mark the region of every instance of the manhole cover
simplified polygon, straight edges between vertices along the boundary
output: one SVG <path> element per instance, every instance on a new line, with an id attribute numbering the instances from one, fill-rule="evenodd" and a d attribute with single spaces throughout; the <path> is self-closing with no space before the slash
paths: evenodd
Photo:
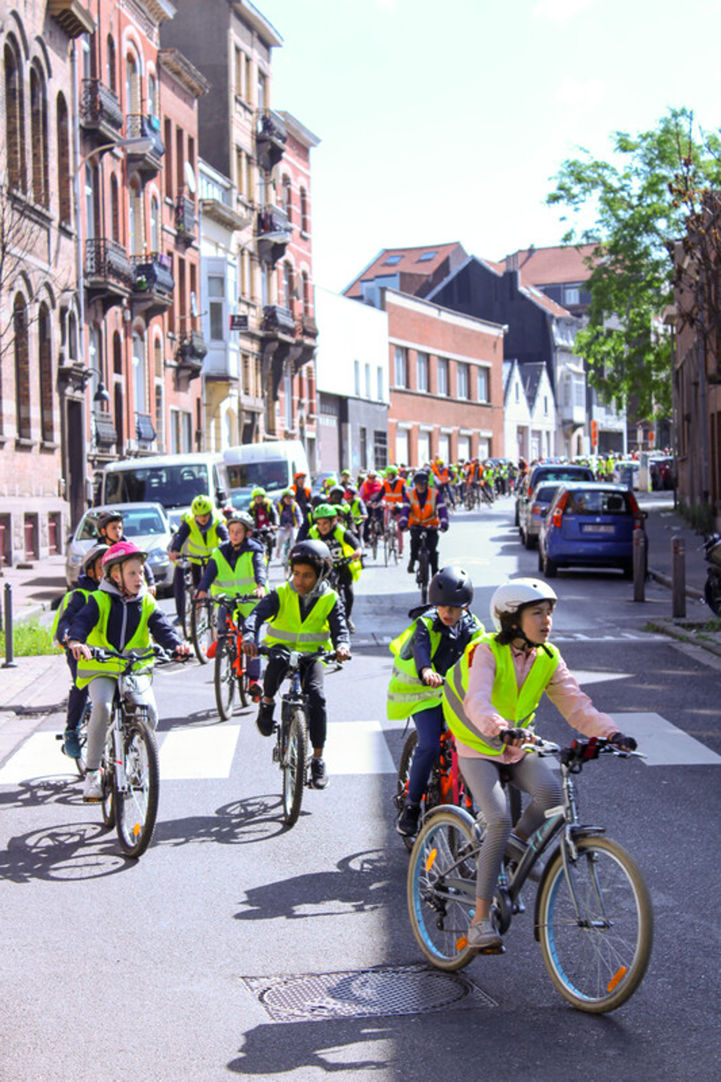
<path id="1" fill-rule="evenodd" d="M 287 976 L 241 977 L 274 1021 L 287 1022 L 366 1016 L 404 1015 L 497 1006 L 496 1002 L 467 976 L 430 970 L 421 965 L 414 965 Z"/>

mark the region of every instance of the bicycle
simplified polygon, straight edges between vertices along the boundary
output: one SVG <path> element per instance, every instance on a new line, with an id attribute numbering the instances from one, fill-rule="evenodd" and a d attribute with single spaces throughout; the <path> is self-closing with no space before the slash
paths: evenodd
<path id="1" fill-rule="evenodd" d="M 136 702 L 132 696 L 138 691 L 142 677 L 151 678 L 148 670 L 133 672 L 135 663 L 151 660 L 170 661 L 171 657 L 160 647 L 152 646 L 146 649 L 118 653 L 114 650 L 94 648 L 91 655 L 98 661 L 123 660 L 124 666 L 117 678 L 108 730 L 100 766 L 103 794 L 100 800 L 104 825 L 109 828 L 115 826 L 121 850 L 128 856 L 139 857 L 147 848 L 152 838 L 157 814 L 159 790 L 158 750 L 154 731 L 149 719 L 147 706 Z"/>
<path id="2" fill-rule="evenodd" d="M 226 606 L 225 619 L 225 631 L 218 636 L 214 660 L 214 683 L 215 699 L 221 721 L 230 719 L 236 688 L 242 707 L 247 707 L 250 699 L 249 680 L 245 665 L 245 656 L 242 651 L 243 617 L 238 607 L 249 602 L 256 603 L 260 600 L 254 594 L 233 596 L 227 595 L 215 595 L 214 600 L 216 604 Z"/>
<path id="3" fill-rule="evenodd" d="M 397 566 L 399 559 L 398 533 L 397 515 L 394 515 L 393 510 L 389 508 L 386 512 L 384 529 L 383 534 L 384 556 L 385 567 L 387 567 L 392 559 Z"/>
<path id="4" fill-rule="evenodd" d="M 201 665 L 207 664 L 209 660 L 208 651 L 216 636 L 216 629 L 213 617 L 213 601 L 210 595 L 200 599 L 194 593 L 191 604 L 190 631 L 189 637 L 196 657 Z M 203 568 L 207 561 L 203 560 Z"/>
<path id="5" fill-rule="evenodd" d="M 641 754 L 619 750 L 606 739 L 575 741 L 568 747 L 538 739 L 524 748 L 559 758 L 562 778 L 562 804 L 546 813 L 546 822 L 534 833 L 520 862 L 503 864 L 493 899 L 492 914 L 501 935 L 509 929 L 513 914 L 525 911 L 520 891 L 539 856 L 558 842 L 542 873 L 535 900 L 534 936 L 540 943 L 544 963 L 556 989 L 572 1006 L 589 1013 L 605 1013 L 622 1005 L 641 983 L 649 961 L 653 939 L 653 913 L 649 892 L 634 859 L 616 842 L 603 836 L 604 828 L 580 824 L 572 775 L 580 773 L 584 764 L 607 752 L 625 758 Z M 407 902 L 414 938 L 428 960 L 443 971 L 455 971 L 468 964 L 477 952 L 467 941 L 467 930 L 475 909 L 476 861 L 483 839 L 483 821 L 460 808 L 445 806 L 431 812 L 419 833 L 411 854 L 407 880 Z"/>
<path id="6" fill-rule="evenodd" d="M 281 721 L 275 726 L 276 740 L 272 754 L 282 773 L 283 820 L 288 828 L 294 825 L 300 814 L 304 786 L 310 787 L 310 759 L 308 737 L 308 709 L 307 698 L 302 688 L 303 665 L 315 660 L 335 661 L 338 669 L 343 668 L 334 651 L 309 653 L 289 650 L 280 646 L 267 647 L 261 646 L 258 653 L 269 658 L 279 658 L 287 663 L 287 670 L 283 679 L 289 681 L 288 690 L 281 696 Z"/>
<path id="7" fill-rule="evenodd" d="M 191 562 L 187 556 L 181 555 L 176 561 L 176 567 L 181 569 L 183 576 L 183 609 L 182 626 L 183 634 L 186 639 L 190 638 L 191 628 L 191 617 L 194 593 L 195 590 L 191 567 Z"/>
<path id="8" fill-rule="evenodd" d="M 458 759 L 452 734 L 449 729 L 444 729 L 440 738 L 439 756 L 433 767 L 420 803 L 419 830 L 432 810 L 441 805 L 450 804 L 464 807 L 470 814 L 474 813 L 473 797 L 467 789 L 458 763 Z M 393 800 L 397 815 L 401 814 L 408 795 L 408 787 L 413 757 L 418 741 L 418 734 L 415 727 L 407 734 L 402 750 L 396 782 L 396 791 Z M 406 847 L 410 852 L 414 843 L 415 837 L 401 836 Z"/>
<path id="9" fill-rule="evenodd" d="M 275 528 L 269 525 L 257 528 L 254 532 L 254 536 L 264 546 L 266 565 L 270 564 L 275 544 Z"/>
<path id="10" fill-rule="evenodd" d="M 428 587 L 430 579 L 430 551 L 428 545 L 428 529 L 422 529 L 419 536 L 419 541 L 417 558 L 416 581 L 421 593 L 421 604 L 428 604 Z"/>
<path id="11" fill-rule="evenodd" d="M 379 515 L 377 504 L 369 509 L 368 545 L 371 549 L 373 559 L 377 560 L 378 546 L 380 541 L 383 536 L 384 530 L 383 524 Z"/>

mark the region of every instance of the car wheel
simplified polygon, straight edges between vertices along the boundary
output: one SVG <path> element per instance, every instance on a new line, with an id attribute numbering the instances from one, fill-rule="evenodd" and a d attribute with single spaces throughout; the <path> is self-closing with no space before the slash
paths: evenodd
<path id="1" fill-rule="evenodd" d="M 523 541 L 524 545 L 527 550 L 532 550 L 536 544 L 536 540 L 535 536 L 531 535 L 526 531 L 523 537 Z"/>
<path id="2" fill-rule="evenodd" d="M 546 555 L 543 557 L 543 563 L 542 570 L 545 578 L 552 578 L 557 576 L 557 564 Z"/>

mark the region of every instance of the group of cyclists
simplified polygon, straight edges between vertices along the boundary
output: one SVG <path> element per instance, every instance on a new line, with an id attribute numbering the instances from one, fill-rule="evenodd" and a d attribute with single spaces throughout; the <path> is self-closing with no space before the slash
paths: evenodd
<path id="1" fill-rule="evenodd" d="M 426 468 L 410 471 L 396 465 L 353 480 L 348 471 L 326 479 L 320 493 L 313 497 L 301 473 L 274 503 L 263 489 L 255 489 L 248 511 L 217 511 L 208 495 L 196 497 L 171 541 L 170 559 L 187 558 L 197 598 L 244 596 L 240 614 L 251 695 L 258 704 L 257 729 L 266 738 L 275 731 L 274 701 L 285 674 L 285 662 L 273 655 L 261 676 L 259 650 L 262 627 L 266 626 L 265 646 L 279 645 L 307 656 L 302 679 L 312 750 L 310 785 L 323 790 L 329 776 L 323 756 L 327 723 L 323 662 L 314 655 L 333 648 L 339 661 L 349 659 L 354 585 L 360 573 L 369 523 L 375 514 L 396 523 L 400 537 L 410 532 L 409 572 L 417 559 L 420 530 L 429 537 L 431 578 L 427 603 L 411 611 L 412 623 L 389 645 L 394 661 L 388 693 L 388 718 L 413 720 L 419 737 L 396 830 L 409 839 L 417 833 L 422 798 L 446 727 L 452 732 L 465 780 L 487 824 L 477 871 L 476 907 L 468 934 L 469 945 L 482 950 L 500 949 L 502 941 L 490 915 L 493 888 L 503 858 L 521 860 L 529 837 L 560 798 L 558 782 L 544 760 L 523 750 L 539 700 L 545 691 L 571 726 L 592 737 L 604 737 L 625 750 L 635 749 L 635 740 L 620 733 L 611 718 L 597 710 L 568 671 L 556 647 L 548 643 L 557 595 L 544 580 L 515 578 L 496 589 L 491 603 L 492 633 L 470 611 L 474 585 L 462 567 L 438 567 L 438 535 L 449 528 L 449 509 L 457 504 L 458 486 L 485 483 L 509 491 L 525 471 L 523 462 L 512 472 L 473 462 L 464 464 L 463 479 L 437 459 Z M 87 766 L 83 799 L 96 802 L 102 798 L 100 762 L 119 670 L 118 661 L 96 660 L 92 647 L 123 651 L 148 648 L 151 637 L 177 659 L 190 653 L 177 628 L 182 619 L 183 589 L 175 588 L 177 618 L 175 626 L 158 607 L 145 553 L 123 537 L 121 513 L 103 512 L 97 521 L 98 541 L 86 555 L 77 587 L 66 595 L 58 611 L 53 634 L 66 650 L 72 681 L 62 750 L 72 758 L 81 755 L 76 733 L 88 696 L 92 705 L 85 753 Z M 271 589 L 268 580 L 268 547 L 257 535 L 277 529 L 276 557 L 287 552 L 284 581 Z M 500 770 L 532 798 L 517 824 L 512 824 Z M 155 724 L 157 712 L 146 663 L 146 681 L 138 681 L 136 694 Z M 221 636 L 226 622 L 221 606 L 217 627 Z"/>

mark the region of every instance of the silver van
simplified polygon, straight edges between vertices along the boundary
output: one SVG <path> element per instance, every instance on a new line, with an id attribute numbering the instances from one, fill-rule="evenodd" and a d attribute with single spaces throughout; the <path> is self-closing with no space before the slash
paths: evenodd
<path id="1" fill-rule="evenodd" d="M 222 454 L 198 452 L 133 458 L 110 463 L 105 466 L 102 476 L 99 503 L 103 505 L 121 503 L 157 502 L 163 506 L 174 529 L 178 527 L 182 516 L 189 508 L 196 495 L 208 495 L 219 509 L 227 503 L 229 490 L 225 465 Z"/>

